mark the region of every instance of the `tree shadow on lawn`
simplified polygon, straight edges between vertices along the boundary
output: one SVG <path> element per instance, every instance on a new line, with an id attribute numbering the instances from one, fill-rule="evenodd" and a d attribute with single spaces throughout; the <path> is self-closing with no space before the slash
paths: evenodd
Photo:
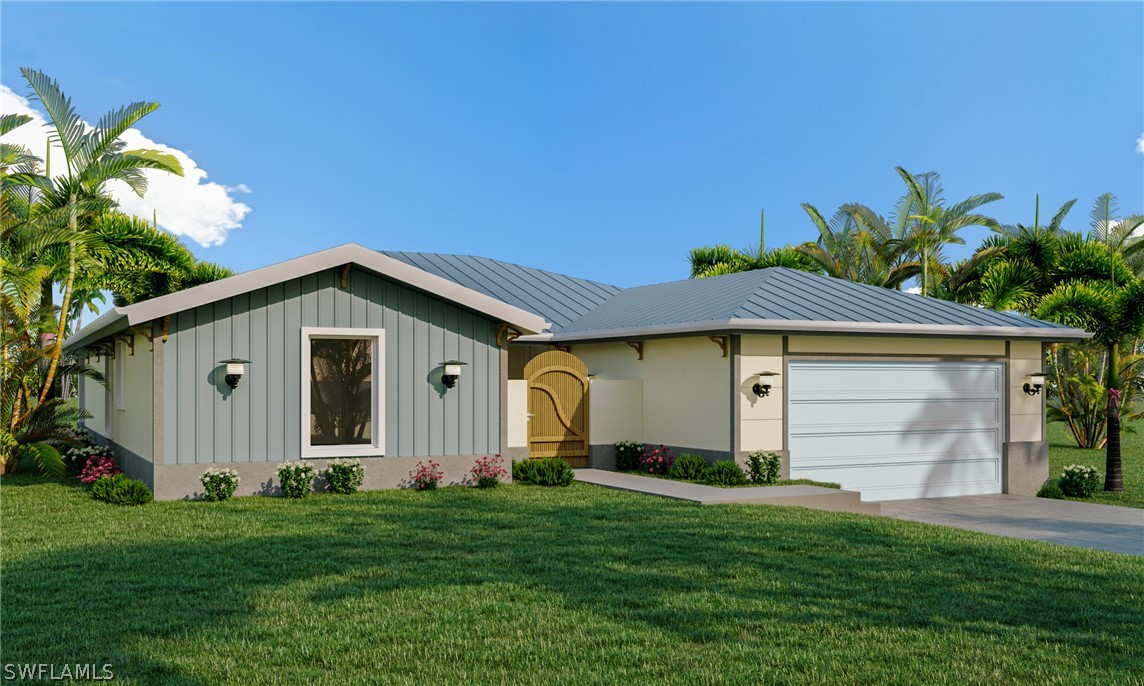
<path id="1" fill-rule="evenodd" d="M 499 584 L 560 598 L 562 605 L 615 623 L 635 623 L 695 645 L 774 640 L 776 621 L 793 631 L 829 625 L 843 632 L 820 640 L 846 642 L 848 633 L 885 628 L 968 632 L 987 642 L 1053 643 L 1073 659 L 1127 675 L 1140 668 L 1140 657 L 1126 647 L 1140 644 L 1144 563 L 1133 570 L 1092 568 L 1093 552 L 1055 550 L 1040 544 L 1014 541 L 987 547 L 977 534 L 881 519 L 765 506 L 702 507 L 618 494 L 581 499 L 573 487 L 564 499 L 507 497 L 510 488 L 492 492 L 404 495 L 388 500 L 367 496 L 311 498 L 309 502 L 164 504 L 164 513 L 139 510 L 139 516 L 184 518 L 187 535 L 160 536 L 164 540 L 94 544 L 5 562 L 3 582 L 5 633 L 3 662 L 113 662 L 122 675 L 143 680 L 198 683 L 177 667 L 140 651 L 148 637 L 175 642 L 227 633 L 258 635 L 257 618 L 269 596 L 307 613 L 367 595 Z M 279 533 L 285 520 L 299 522 L 295 536 Z M 1049 569 L 1040 563 L 1049 555 L 1068 562 Z M 314 630 L 298 627 L 296 641 L 307 641 Z"/>

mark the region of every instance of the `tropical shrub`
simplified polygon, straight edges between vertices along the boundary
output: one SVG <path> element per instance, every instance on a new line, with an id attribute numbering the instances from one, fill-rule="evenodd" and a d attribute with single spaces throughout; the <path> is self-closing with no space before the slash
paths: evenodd
<path id="1" fill-rule="evenodd" d="M 222 501 L 231 497 L 238 487 L 240 480 L 238 473 L 234 469 L 216 468 L 209 468 L 201 475 L 200 481 L 204 489 L 203 499 L 209 501 Z"/>
<path id="2" fill-rule="evenodd" d="M 82 483 L 90 485 L 99 479 L 108 476 L 113 476 L 121 473 L 121 470 L 116 459 L 113 455 L 92 455 L 86 462 L 78 478 Z"/>
<path id="3" fill-rule="evenodd" d="M 113 504 L 130 506 L 147 504 L 153 500 L 153 494 L 143 481 L 136 479 L 132 479 L 121 473 L 117 473 L 113 476 L 103 476 L 95 480 L 92 484 L 92 496 L 96 499 Z"/>
<path id="4" fill-rule="evenodd" d="M 1071 497 L 1088 498 L 1096 491 L 1100 484 L 1100 475 L 1094 466 L 1087 467 L 1074 464 L 1065 467 L 1059 479 L 1059 487 L 1065 495 Z"/>
<path id="5" fill-rule="evenodd" d="M 527 483 L 531 483 L 533 477 L 535 460 L 527 458 L 519 461 L 514 461 L 511 466 L 512 477 L 514 482 Z"/>
<path id="6" fill-rule="evenodd" d="M 747 483 L 747 477 L 743 470 L 735 461 L 729 460 L 720 460 L 711 464 L 706 473 L 704 480 L 711 485 L 727 487 L 743 485 Z"/>
<path id="7" fill-rule="evenodd" d="M 620 471 L 632 471 L 637 470 L 645 449 L 644 443 L 632 441 L 620 441 L 615 444 L 616 469 Z"/>
<path id="8" fill-rule="evenodd" d="M 565 460 L 558 458 L 545 458 L 536 460 L 530 460 L 531 465 L 527 481 L 540 486 L 568 486 L 576 479 L 573 469 Z"/>
<path id="9" fill-rule="evenodd" d="M 661 444 L 658 448 L 649 447 L 645 450 L 640 459 L 638 470 L 645 473 L 663 475 L 668 473 L 672 466 L 674 459 L 670 454 L 670 450 Z"/>
<path id="10" fill-rule="evenodd" d="M 710 466 L 706 458 L 700 455 L 688 453 L 684 453 L 677 458 L 668 472 L 668 476 L 674 479 L 694 481 L 699 481 L 704 479 Z"/>
<path id="11" fill-rule="evenodd" d="M 433 460 L 429 460 L 427 464 L 418 461 L 414 470 L 410 472 L 410 477 L 411 487 L 417 490 L 435 490 L 444 478 L 444 473 L 439 464 Z"/>
<path id="12" fill-rule="evenodd" d="M 100 457 L 115 458 L 114 451 L 108 446 L 95 444 L 88 439 L 84 445 L 74 447 L 66 451 L 62 456 L 68 476 L 78 477 L 91 457 Z"/>
<path id="13" fill-rule="evenodd" d="M 1035 497 L 1051 499 L 1064 499 L 1065 495 L 1060 485 L 1058 480 L 1050 479 L 1040 488 Z"/>
<path id="14" fill-rule="evenodd" d="M 312 492 L 315 473 L 313 466 L 305 462 L 296 461 L 282 463 L 277 470 L 283 496 L 289 498 L 302 498 L 307 496 Z"/>
<path id="15" fill-rule="evenodd" d="M 330 461 L 322 473 L 327 483 L 327 487 L 332 493 L 349 494 L 356 492 L 363 484 L 365 468 L 359 460 L 344 458 L 337 458 Z"/>
<path id="16" fill-rule="evenodd" d="M 781 468 L 781 454 L 771 451 L 756 451 L 749 454 L 746 460 L 748 476 L 751 482 L 764 485 L 773 484 L 778 480 Z"/>
<path id="17" fill-rule="evenodd" d="M 504 467 L 500 454 L 491 457 L 487 455 L 477 459 L 470 471 L 471 478 L 475 486 L 479 488 L 492 488 L 498 486 L 502 479 L 508 475 L 508 471 Z"/>

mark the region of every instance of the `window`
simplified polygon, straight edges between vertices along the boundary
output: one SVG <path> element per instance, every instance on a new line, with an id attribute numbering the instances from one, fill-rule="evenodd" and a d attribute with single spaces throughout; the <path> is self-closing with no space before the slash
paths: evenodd
<path id="1" fill-rule="evenodd" d="M 384 453 L 383 406 L 384 331 L 379 329 L 341 329 L 304 327 L 302 333 L 302 457 L 376 456 Z"/>
<path id="2" fill-rule="evenodd" d="M 125 360 L 127 353 L 127 347 L 124 341 L 116 340 L 115 345 L 113 361 L 112 390 L 114 397 L 114 407 L 118 410 L 125 410 Z"/>

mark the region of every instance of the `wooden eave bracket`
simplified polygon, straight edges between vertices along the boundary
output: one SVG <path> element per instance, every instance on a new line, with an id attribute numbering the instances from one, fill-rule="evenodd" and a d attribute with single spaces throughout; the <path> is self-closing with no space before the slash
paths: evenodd
<path id="1" fill-rule="evenodd" d="M 510 343 L 521 336 L 522 332 L 515 328 L 511 327 L 506 322 L 500 322 L 497 327 L 497 346 L 501 347 L 506 343 Z"/>
<path id="2" fill-rule="evenodd" d="M 170 315 L 166 315 L 163 319 L 162 324 L 161 338 L 162 342 L 166 342 L 168 338 Z"/>
<path id="3" fill-rule="evenodd" d="M 644 343 L 642 340 L 634 341 L 628 340 L 630 341 L 626 341 L 627 345 L 631 347 L 636 351 L 638 356 L 638 360 L 644 360 Z"/>
<path id="4" fill-rule="evenodd" d="M 728 357 L 728 343 L 729 337 L 724 335 L 725 336 L 711 336 L 707 337 L 721 349 L 721 357 Z"/>
<path id="5" fill-rule="evenodd" d="M 571 352 L 571 346 L 567 345 L 555 345 L 553 349 L 564 352 Z"/>
<path id="6" fill-rule="evenodd" d="M 134 356 L 135 350 L 135 338 L 133 329 L 127 333 L 118 335 L 114 339 L 123 341 L 130 351 L 128 356 Z"/>
<path id="7" fill-rule="evenodd" d="M 132 326 L 130 330 L 133 334 L 142 335 L 151 345 L 151 351 L 154 351 L 154 339 L 152 322 L 148 322 L 148 325 L 140 325 Z"/>
<path id="8" fill-rule="evenodd" d="M 347 288 L 348 282 L 348 277 L 353 263 L 348 263 L 343 266 L 342 271 L 340 284 L 340 288 L 343 290 Z"/>

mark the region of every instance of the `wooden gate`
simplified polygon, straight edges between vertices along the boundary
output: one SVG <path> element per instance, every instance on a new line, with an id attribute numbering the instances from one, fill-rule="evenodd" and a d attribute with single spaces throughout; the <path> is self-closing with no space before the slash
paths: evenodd
<path id="1" fill-rule="evenodd" d="M 588 463 L 588 377 L 586 365 L 571 353 L 550 349 L 527 362 L 523 374 L 528 383 L 528 409 L 531 415 L 528 425 L 529 454 L 531 458 L 556 457 L 564 458 L 574 467 L 586 467 Z"/>

